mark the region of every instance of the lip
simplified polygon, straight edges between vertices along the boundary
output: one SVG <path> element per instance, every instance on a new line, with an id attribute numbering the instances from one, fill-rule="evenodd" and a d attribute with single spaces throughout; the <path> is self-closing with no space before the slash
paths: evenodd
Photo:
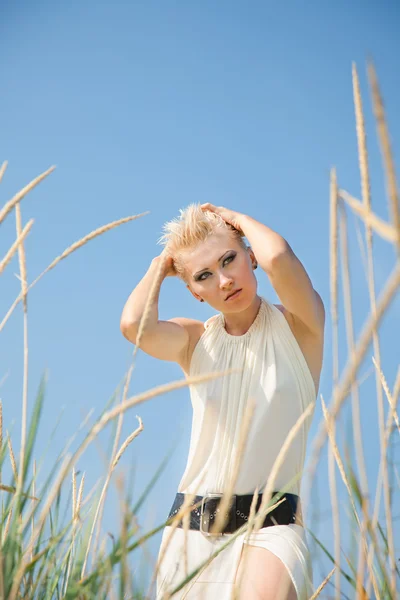
<path id="1" fill-rule="evenodd" d="M 243 289 L 239 289 L 237 290 L 236 290 L 229 295 L 227 297 L 225 300 L 226 301 L 233 299 L 236 299 L 239 295 L 242 290 Z"/>

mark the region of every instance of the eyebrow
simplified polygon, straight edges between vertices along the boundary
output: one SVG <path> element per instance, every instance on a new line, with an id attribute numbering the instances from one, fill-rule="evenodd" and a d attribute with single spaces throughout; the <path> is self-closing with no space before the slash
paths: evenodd
<path id="1" fill-rule="evenodd" d="M 193 278 L 194 278 L 199 275 L 205 271 L 210 270 L 210 269 L 208 266 L 207 268 L 203 268 L 203 269 L 193 274 Z M 228 252 L 233 251 L 231 250 L 227 250 L 218 260 L 218 262 L 220 262 Z"/>

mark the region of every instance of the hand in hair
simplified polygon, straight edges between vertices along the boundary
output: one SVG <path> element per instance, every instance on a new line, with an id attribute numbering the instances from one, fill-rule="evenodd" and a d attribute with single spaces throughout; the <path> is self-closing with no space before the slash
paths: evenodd
<path id="1" fill-rule="evenodd" d="M 161 253 L 156 259 L 158 263 L 158 261 L 163 262 L 163 269 L 164 277 L 177 276 L 177 272 L 175 268 L 173 258 L 168 252 L 167 248 L 165 247 Z"/>
<path id="2" fill-rule="evenodd" d="M 235 211 L 226 208 L 221 206 L 217 207 L 209 203 L 201 204 L 201 210 L 212 212 L 219 215 L 224 221 L 230 225 L 235 229 L 242 235 L 244 235 L 241 226 L 240 222 L 244 215 Z"/>

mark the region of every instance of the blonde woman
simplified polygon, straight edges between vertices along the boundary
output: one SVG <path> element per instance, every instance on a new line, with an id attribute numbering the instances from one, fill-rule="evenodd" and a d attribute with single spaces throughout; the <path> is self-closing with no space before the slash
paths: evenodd
<path id="1" fill-rule="evenodd" d="M 306 600 L 312 592 L 312 568 L 301 517 L 299 492 L 311 417 L 306 418 L 288 450 L 275 480 L 274 491 L 282 501 L 264 520 L 260 529 L 232 535 L 247 522 L 254 493 L 258 508 L 273 465 L 291 429 L 316 398 L 322 364 L 325 314 L 322 300 L 314 288 L 303 266 L 285 239 L 267 226 L 244 214 L 208 204 L 193 204 L 180 211 L 180 216 L 165 224 L 161 243 L 165 244 L 164 252 L 153 260 L 148 271 L 129 297 L 121 316 L 121 330 L 127 339 L 135 344 L 139 324 L 152 284 L 162 261 L 161 285 L 165 277 L 178 276 L 196 300 L 210 305 L 217 313 L 206 321 L 178 317 L 162 322 L 158 317 L 158 288 L 140 348 L 155 358 L 178 362 L 186 377 L 237 368 L 235 372 L 190 386 L 193 415 L 190 448 L 186 467 L 168 517 L 176 515 L 188 495 L 192 495 L 189 528 L 165 526 L 159 554 L 160 562 L 157 581 L 157 598 L 167 597 L 189 574 L 198 569 L 194 578 L 172 597 L 212 600 L 229 600 L 235 588 L 241 600 Z M 222 532 L 216 535 L 212 527 L 221 499 L 220 497 L 234 477 L 233 497 Z M 258 266 L 266 273 L 281 302 L 276 306 L 258 295 L 255 272 Z M 241 426 L 249 402 L 253 402 L 254 409 L 238 471 L 234 475 Z M 232 537 L 233 542 L 224 548 L 204 567 L 204 563 Z"/>

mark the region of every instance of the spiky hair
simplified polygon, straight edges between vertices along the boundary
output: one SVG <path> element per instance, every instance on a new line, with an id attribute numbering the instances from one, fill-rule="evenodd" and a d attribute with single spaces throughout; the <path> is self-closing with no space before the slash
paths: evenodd
<path id="1" fill-rule="evenodd" d="M 162 229 L 164 233 L 159 239 L 157 243 L 165 246 L 168 252 L 173 258 L 175 267 L 179 276 L 185 280 L 185 271 L 181 251 L 192 249 L 212 235 L 219 229 L 229 231 L 239 242 L 245 249 L 246 247 L 242 234 L 232 226 L 227 223 L 218 215 L 210 211 L 203 211 L 199 203 L 192 203 L 184 209 L 180 209 L 180 215 L 165 223 Z"/>

